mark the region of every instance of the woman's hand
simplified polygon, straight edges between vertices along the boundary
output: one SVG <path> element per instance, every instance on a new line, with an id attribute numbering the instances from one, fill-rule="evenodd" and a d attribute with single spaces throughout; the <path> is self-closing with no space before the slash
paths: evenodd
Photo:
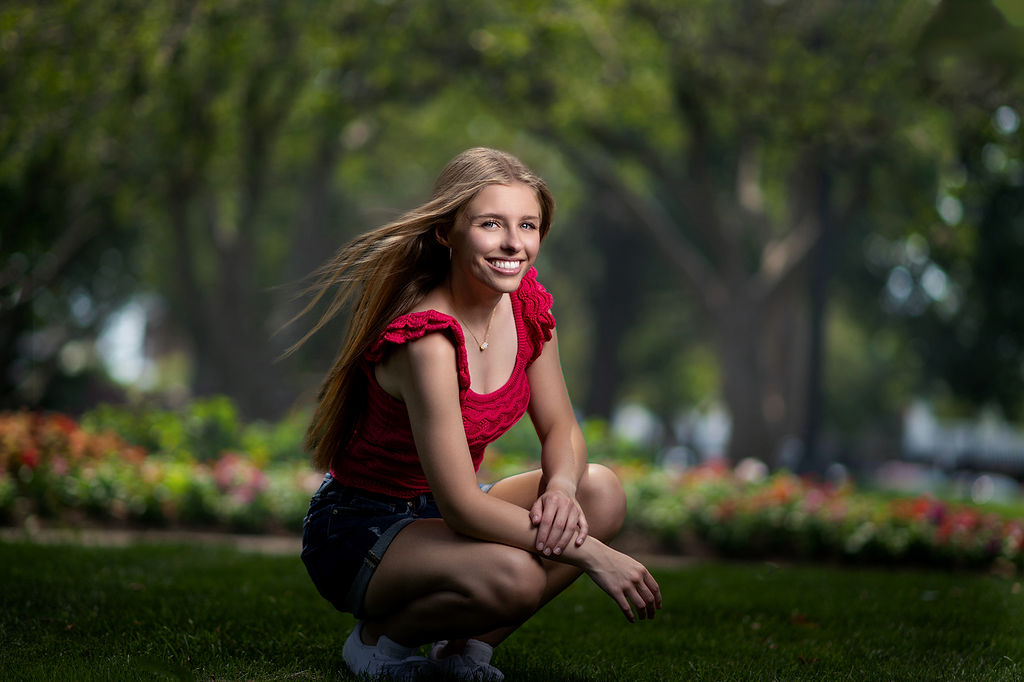
<path id="1" fill-rule="evenodd" d="M 629 622 L 635 622 L 638 615 L 640 620 L 654 618 L 656 610 L 662 607 L 662 599 L 659 586 L 646 567 L 629 556 L 603 545 L 598 545 L 595 549 L 601 548 L 588 562 L 588 566 L 585 570 L 595 583 L 614 599 Z M 636 607 L 636 616 L 631 608 Z"/>
<path id="2" fill-rule="evenodd" d="M 577 500 L 568 491 L 548 488 L 533 504 L 530 511 L 530 518 L 533 525 L 537 527 L 536 549 L 546 556 L 560 555 L 574 538 L 576 547 L 581 546 L 587 537 L 589 529 L 585 516 Z"/>

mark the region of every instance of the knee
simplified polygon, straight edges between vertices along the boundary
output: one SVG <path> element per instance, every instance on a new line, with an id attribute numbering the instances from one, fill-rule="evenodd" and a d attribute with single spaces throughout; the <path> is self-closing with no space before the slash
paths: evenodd
<path id="1" fill-rule="evenodd" d="M 502 624 L 517 624 L 523 622 L 540 608 L 546 583 L 546 574 L 542 565 L 534 556 L 527 552 L 513 547 L 499 546 L 497 559 L 483 577 L 485 582 L 481 597 L 487 610 L 495 614 Z"/>
<path id="2" fill-rule="evenodd" d="M 614 538 L 620 530 L 625 520 L 626 512 L 626 496 L 618 476 L 609 468 L 599 464 L 590 463 L 580 482 L 578 497 L 588 520 L 591 534 L 604 541 Z"/>

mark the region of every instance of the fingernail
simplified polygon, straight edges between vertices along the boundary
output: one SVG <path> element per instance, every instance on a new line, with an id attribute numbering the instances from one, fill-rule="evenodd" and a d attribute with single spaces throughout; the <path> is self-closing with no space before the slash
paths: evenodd
<path id="1" fill-rule="evenodd" d="M 548 548 L 543 550 L 543 552 L 546 556 L 551 554 L 551 552 L 550 548 Z"/>
<path id="2" fill-rule="evenodd" d="M 537 548 L 538 551 L 545 549 L 542 543 L 537 543 L 536 549 Z"/>
<path id="3" fill-rule="evenodd" d="M 556 555 L 560 554 L 562 550 L 561 549 L 560 547 L 556 547 L 554 550 L 554 552 Z"/>

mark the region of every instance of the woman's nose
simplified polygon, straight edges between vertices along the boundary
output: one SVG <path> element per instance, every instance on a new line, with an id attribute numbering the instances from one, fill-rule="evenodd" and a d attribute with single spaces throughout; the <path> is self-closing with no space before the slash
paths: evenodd
<path id="1" fill-rule="evenodd" d="M 504 231 L 503 247 L 510 252 L 518 252 L 522 247 L 522 241 L 518 226 L 513 226 Z"/>

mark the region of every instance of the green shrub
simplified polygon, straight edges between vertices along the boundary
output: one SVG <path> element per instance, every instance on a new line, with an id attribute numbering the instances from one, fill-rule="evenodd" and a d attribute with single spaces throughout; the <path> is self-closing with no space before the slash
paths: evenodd
<path id="1" fill-rule="evenodd" d="M 303 436 L 310 417 L 308 411 L 296 411 L 277 422 L 256 421 L 244 424 L 240 421 L 237 408 L 228 397 L 218 396 L 196 400 L 179 410 L 150 409 L 104 404 L 84 414 L 81 420 L 82 428 L 93 433 L 114 432 L 129 443 L 136 445 L 151 453 L 186 460 L 215 461 L 224 451 L 245 451 L 250 458 L 262 465 L 272 462 L 305 460 L 309 457 L 302 450 Z"/>

